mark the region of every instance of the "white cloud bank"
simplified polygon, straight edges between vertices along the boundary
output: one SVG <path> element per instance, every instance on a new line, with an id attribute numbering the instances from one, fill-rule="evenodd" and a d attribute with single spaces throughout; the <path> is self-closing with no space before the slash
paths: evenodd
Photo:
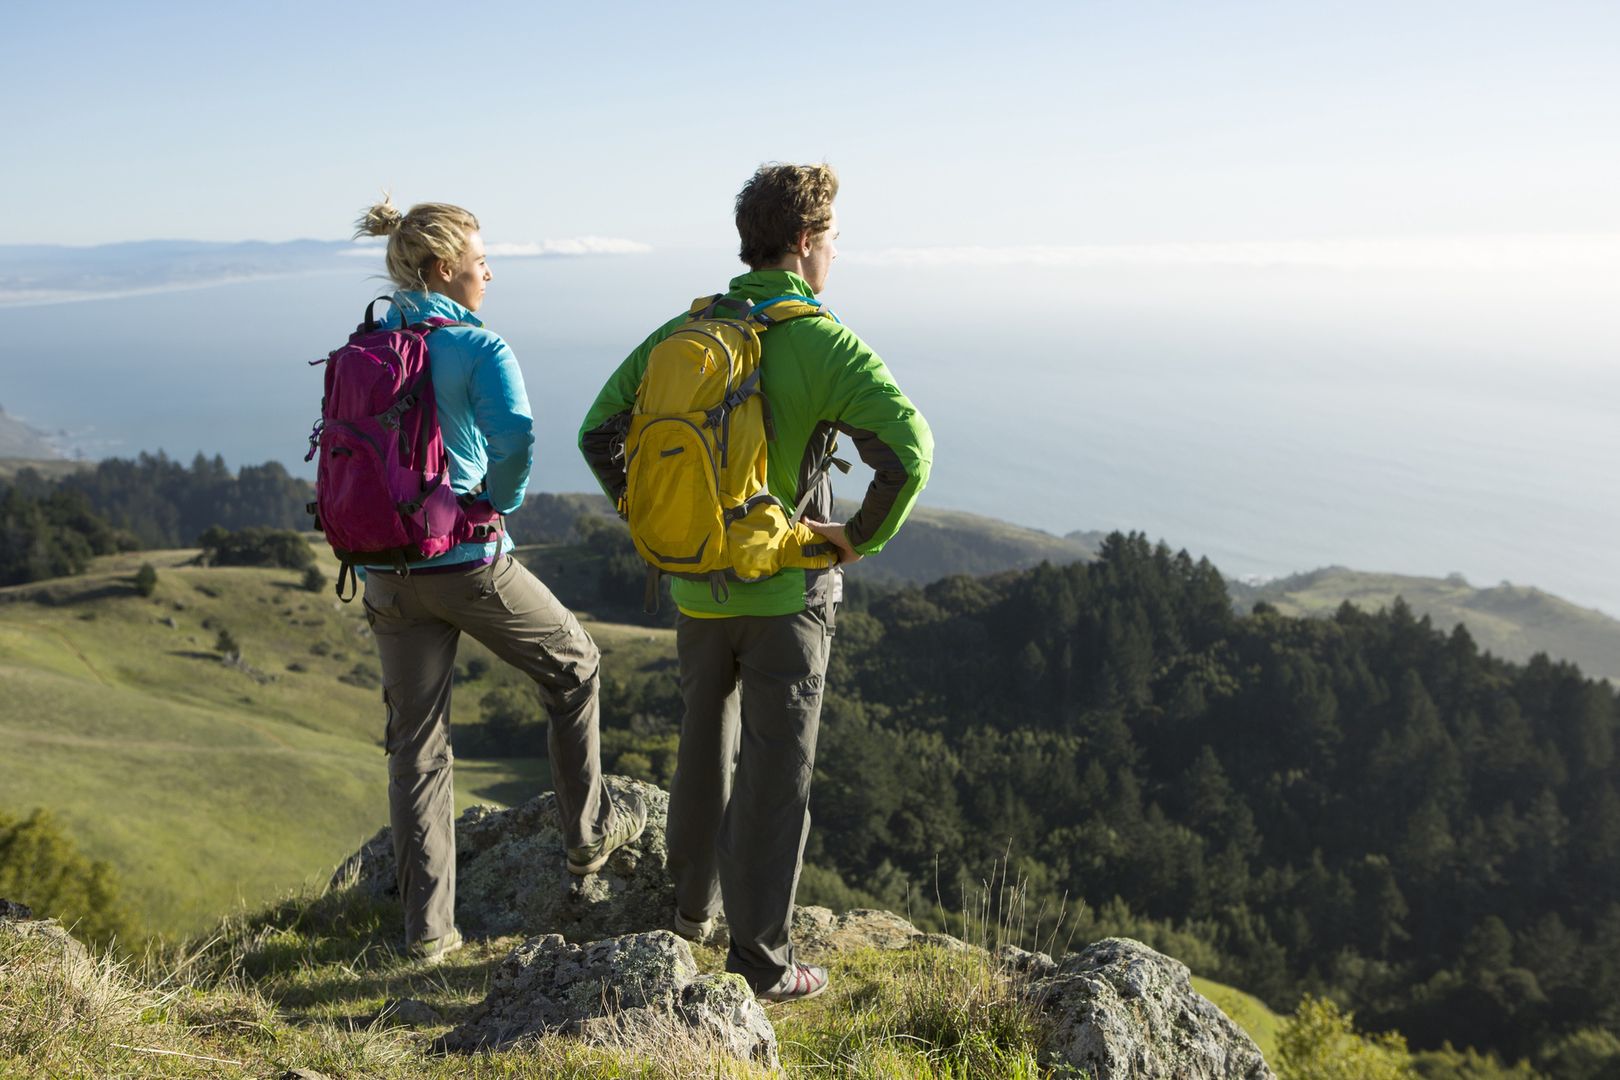
<path id="1" fill-rule="evenodd" d="M 1399 237 L 1275 242 L 913 247 L 854 250 L 840 256 L 846 262 L 880 266 L 965 267 L 1021 266 L 1190 268 L 1203 267 L 1307 268 L 1344 270 L 1537 271 L 1574 270 L 1620 271 L 1620 234 L 1588 234 L 1580 235 L 1510 235 L 1435 237 Z"/>

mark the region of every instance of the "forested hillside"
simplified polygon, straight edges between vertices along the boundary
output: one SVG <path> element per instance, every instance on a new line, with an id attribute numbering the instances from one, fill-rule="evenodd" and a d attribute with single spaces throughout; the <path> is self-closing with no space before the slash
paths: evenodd
<path id="1" fill-rule="evenodd" d="M 1218 975 L 1287 1008 L 1304 989 L 1343 994 L 1366 1022 L 1398 1027 L 1420 1047 L 1451 1040 L 1522 1056 L 1586 1029 L 1620 1029 L 1620 782 L 1615 691 L 1545 658 L 1521 666 L 1483 657 L 1465 630 L 1442 633 L 1401 605 L 1374 615 L 1346 606 L 1330 621 L 1233 612 L 1220 574 L 1139 536 L 1113 535 L 1096 562 L 894 591 L 840 616 L 820 750 L 810 859 L 891 905 L 933 897 L 936 880 L 948 907 L 1003 854 L 1053 909 L 1065 898 L 1160 924 L 1159 932 L 1212 950 Z"/>

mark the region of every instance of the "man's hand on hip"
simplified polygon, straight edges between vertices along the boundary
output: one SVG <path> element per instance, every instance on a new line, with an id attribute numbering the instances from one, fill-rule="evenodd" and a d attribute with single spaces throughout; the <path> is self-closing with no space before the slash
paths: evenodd
<path id="1" fill-rule="evenodd" d="M 850 564 L 861 560 L 864 556 L 854 550 L 848 541 L 844 525 L 803 519 L 802 523 L 814 532 L 837 548 L 839 564 Z"/>

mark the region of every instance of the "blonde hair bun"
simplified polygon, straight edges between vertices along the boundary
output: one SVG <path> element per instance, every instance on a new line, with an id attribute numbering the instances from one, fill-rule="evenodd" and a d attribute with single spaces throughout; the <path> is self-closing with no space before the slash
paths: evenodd
<path id="1" fill-rule="evenodd" d="M 428 291 L 427 277 L 438 260 L 456 264 L 466 252 L 469 234 L 479 231 L 479 221 L 465 208 L 445 203 L 418 203 L 402 214 L 385 190 L 383 201 L 373 206 L 357 219 L 355 236 L 388 236 L 385 259 L 389 279 L 400 289 Z"/>
<path id="2" fill-rule="evenodd" d="M 394 234 L 404 220 L 404 214 L 391 202 L 391 197 L 385 194 L 383 201 L 372 206 L 359 217 L 355 224 L 355 236 L 385 236 Z"/>

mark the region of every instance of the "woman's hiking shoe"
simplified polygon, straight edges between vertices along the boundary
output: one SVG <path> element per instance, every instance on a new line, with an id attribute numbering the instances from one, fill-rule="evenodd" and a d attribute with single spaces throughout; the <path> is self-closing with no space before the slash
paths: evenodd
<path id="1" fill-rule="evenodd" d="M 439 964 L 451 953 L 462 947 L 464 940 L 458 929 L 453 927 L 448 934 L 435 938 L 421 940 L 411 945 L 407 951 L 410 958 L 430 964 Z"/>
<path id="2" fill-rule="evenodd" d="M 675 933 L 687 940 L 700 943 L 706 940 L 713 930 L 716 921 L 713 917 L 701 920 L 691 919 L 683 915 L 677 907 L 674 915 L 673 926 Z"/>
<path id="3" fill-rule="evenodd" d="M 759 1000 L 771 1002 L 786 1002 L 804 1000 L 816 996 L 827 988 L 829 980 L 827 971 L 824 967 L 801 964 L 794 964 L 778 983 L 756 995 Z"/>
<path id="4" fill-rule="evenodd" d="M 639 796 L 633 793 L 625 793 L 619 797 L 608 829 L 601 839 L 592 844 L 567 850 L 567 869 L 575 875 L 587 875 L 600 869 L 614 851 L 638 838 L 645 827 L 646 813 L 645 805 Z"/>

